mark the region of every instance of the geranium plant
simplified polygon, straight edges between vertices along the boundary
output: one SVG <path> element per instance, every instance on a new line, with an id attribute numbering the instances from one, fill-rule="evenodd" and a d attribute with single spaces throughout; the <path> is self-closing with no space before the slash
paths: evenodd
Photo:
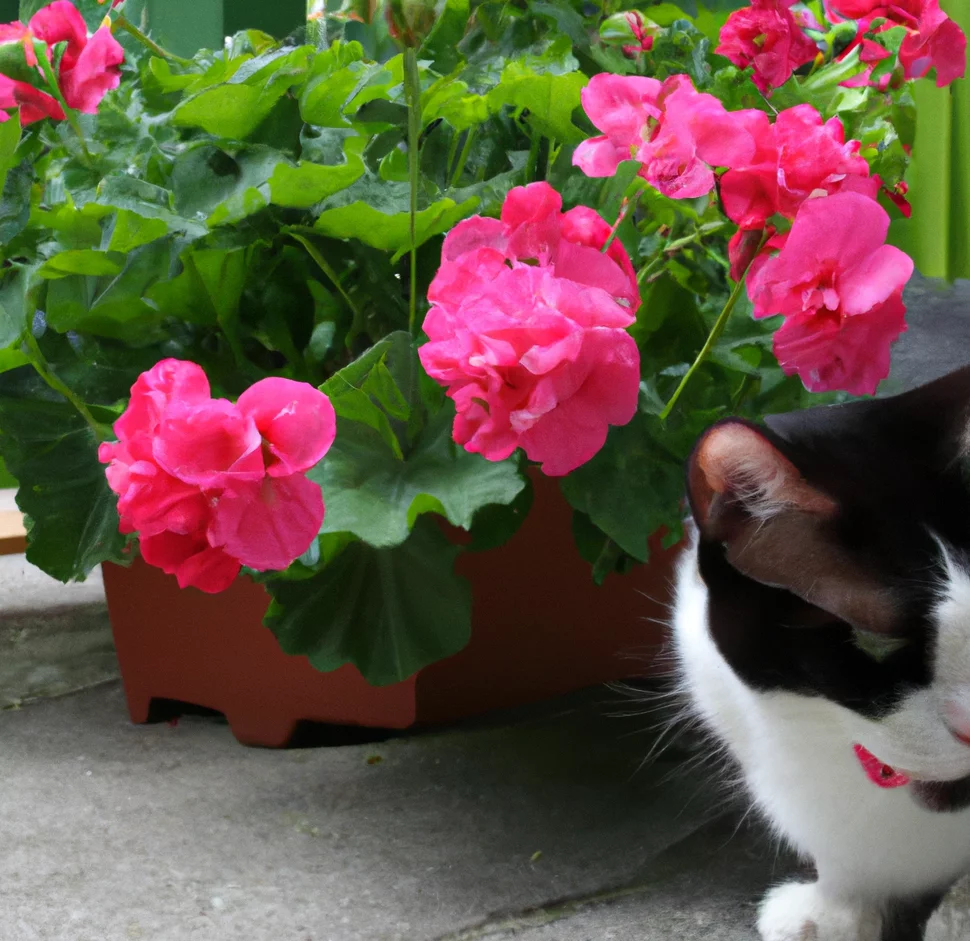
<path id="1" fill-rule="evenodd" d="M 264 581 L 274 600 L 266 620 L 284 647 L 326 670 L 353 661 L 373 683 L 389 683 L 461 648 L 468 639 L 470 595 L 453 571 L 457 554 L 501 545 L 528 514 L 534 474 L 556 477 L 573 511 L 576 540 L 596 579 L 648 561 L 651 538 L 680 539 L 683 462 L 701 428 L 726 414 L 750 417 L 877 389 L 906 318 L 901 296 L 913 262 L 887 241 L 892 219 L 908 213 L 906 177 L 913 131 L 912 81 L 947 83 L 964 74 L 965 36 L 933 0 L 888 6 L 873 0 L 796 3 L 762 0 L 728 13 L 663 3 L 635 9 L 625 0 L 524 3 L 412 0 L 313 9 L 305 28 L 283 41 L 249 30 L 186 60 L 158 46 L 120 2 L 22 0 L 20 21 L 0 27 L 0 243 L 0 454 L 19 482 L 18 503 L 29 519 L 29 559 L 60 580 L 84 578 L 97 563 L 141 557 L 202 591 L 222 591 L 242 572 Z"/>

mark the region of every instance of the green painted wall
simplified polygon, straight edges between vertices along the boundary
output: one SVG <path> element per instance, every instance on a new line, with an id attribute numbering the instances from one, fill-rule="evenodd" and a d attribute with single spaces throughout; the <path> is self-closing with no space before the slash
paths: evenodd
<path id="1" fill-rule="evenodd" d="M 163 46 L 180 55 L 190 56 L 200 48 L 222 48 L 224 37 L 243 29 L 256 28 L 281 38 L 287 35 L 306 21 L 306 0 L 144 0 L 147 11 L 147 23 L 155 39 Z"/>

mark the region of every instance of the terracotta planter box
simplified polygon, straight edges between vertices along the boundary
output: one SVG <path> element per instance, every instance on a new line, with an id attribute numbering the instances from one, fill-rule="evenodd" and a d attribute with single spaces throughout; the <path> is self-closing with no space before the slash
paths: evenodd
<path id="1" fill-rule="evenodd" d="M 315 671 L 305 658 L 285 655 L 261 620 L 269 599 L 263 588 L 243 578 L 219 596 L 178 588 L 175 579 L 137 560 L 129 569 L 105 564 L 103 578 L 131 719 L 137 723 L 150 721 L 153 700 L 171 700 L 217 710 L 225 715 L 237 740 L 247 744 L 276 747 L 287 745 L 301 721 L 402 730 L 415 724 L 442 723 L 558 695 L 581 687 L 648 674 L 664 637 L 657 620 L 665 619 L 674 550 L 654 552 L 651 563 L 623 577 L 612 575 L 598 588 L 572 542 L 571 511 L 553 482 L 537 479 L 534 507 L 519 532 L 502 548 L 460 557 L 459 572 L 471 581 L 473 592 L 472 639 L 462 652 L 425 669 L 404 682 L 384 687 L 370 687 L 352 665 L 327 674 Z"/>

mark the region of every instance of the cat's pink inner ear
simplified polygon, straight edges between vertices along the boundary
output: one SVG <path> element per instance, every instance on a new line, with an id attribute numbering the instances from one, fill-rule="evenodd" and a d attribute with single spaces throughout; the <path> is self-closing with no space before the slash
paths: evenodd
<path id="1" fill-rule="evenodd" d="M 689 486 L 695 518 L 703 531 L 708 524 L 718 528 L 732 515 L 742 515 L 759 520 L 768 519 L 786 510 L 793 510 L 828 518 L 836 513 L 837 505 L 831 498 L 806 482 L 797 468 L 755 428 L 741 421 L 729 421 L 713 426 L 701 439 L 691 459 L 689 474 Z"/>
<path id="2" fill-rule="evenodd" d="M 806 481 L 796 466 L 755 427 L 734 419 L 712 427 L 700 440 L 689 463 L 688 484 L 693 514 L 704 539 L 723 544 L 726 560 L 738 571 L 759 583 L 792 592 L 817 609 L 863 630 L 876 633 L 893 632 L 899 619 L 895 591 L 859 561 L 841 539 L 834 521 L 839 509 L 835 500 Z"/>

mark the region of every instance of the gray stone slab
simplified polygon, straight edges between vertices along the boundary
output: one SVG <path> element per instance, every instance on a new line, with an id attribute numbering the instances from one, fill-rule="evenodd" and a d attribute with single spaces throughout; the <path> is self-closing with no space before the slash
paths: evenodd
<path id="1" fill-rule="evenodd" d="M 118 673 L 100 569 L 96 569 L 85 582 L 65 585 L 51 578 L 27 561 L 24 555 L 0 556 L 0 708 L 40 697 L 57 696 L 116 678 Z M 0 491 L 0 498 L 9 495 L 10 491 Z"/>
<path id="2" fill-rule="evenodd" d="M 914 274 L 904 293 L 909 327 L 893 347 L 891 375 L 880 387 L 879 395 L 893 394 L 932 380 L 970 363 L 970 281 L 957 281 L 952 284 Z"/>
<path id="3" fill-rule="evenodd" d="M 12 941 L 113 941 L 119 939 L 246 941 L 423 941 L 562 899 L 581 898 L 640 880 L 652 859 L 696 831 L 723 801 L 694 780 L 671 775 L 672 760 L 637 771 L 650 739 L 628 733 L 650 723 L 605 716 L 584 701 L 503 729 L 485 726 L 364 746 L 282 752 L 242 749 L 225 726 L 212 720 L 184 719 L 175 725 L 133 727 L 127 721 L 121 689 L 114 685 L 0 714 L 0 938 Z"/>

